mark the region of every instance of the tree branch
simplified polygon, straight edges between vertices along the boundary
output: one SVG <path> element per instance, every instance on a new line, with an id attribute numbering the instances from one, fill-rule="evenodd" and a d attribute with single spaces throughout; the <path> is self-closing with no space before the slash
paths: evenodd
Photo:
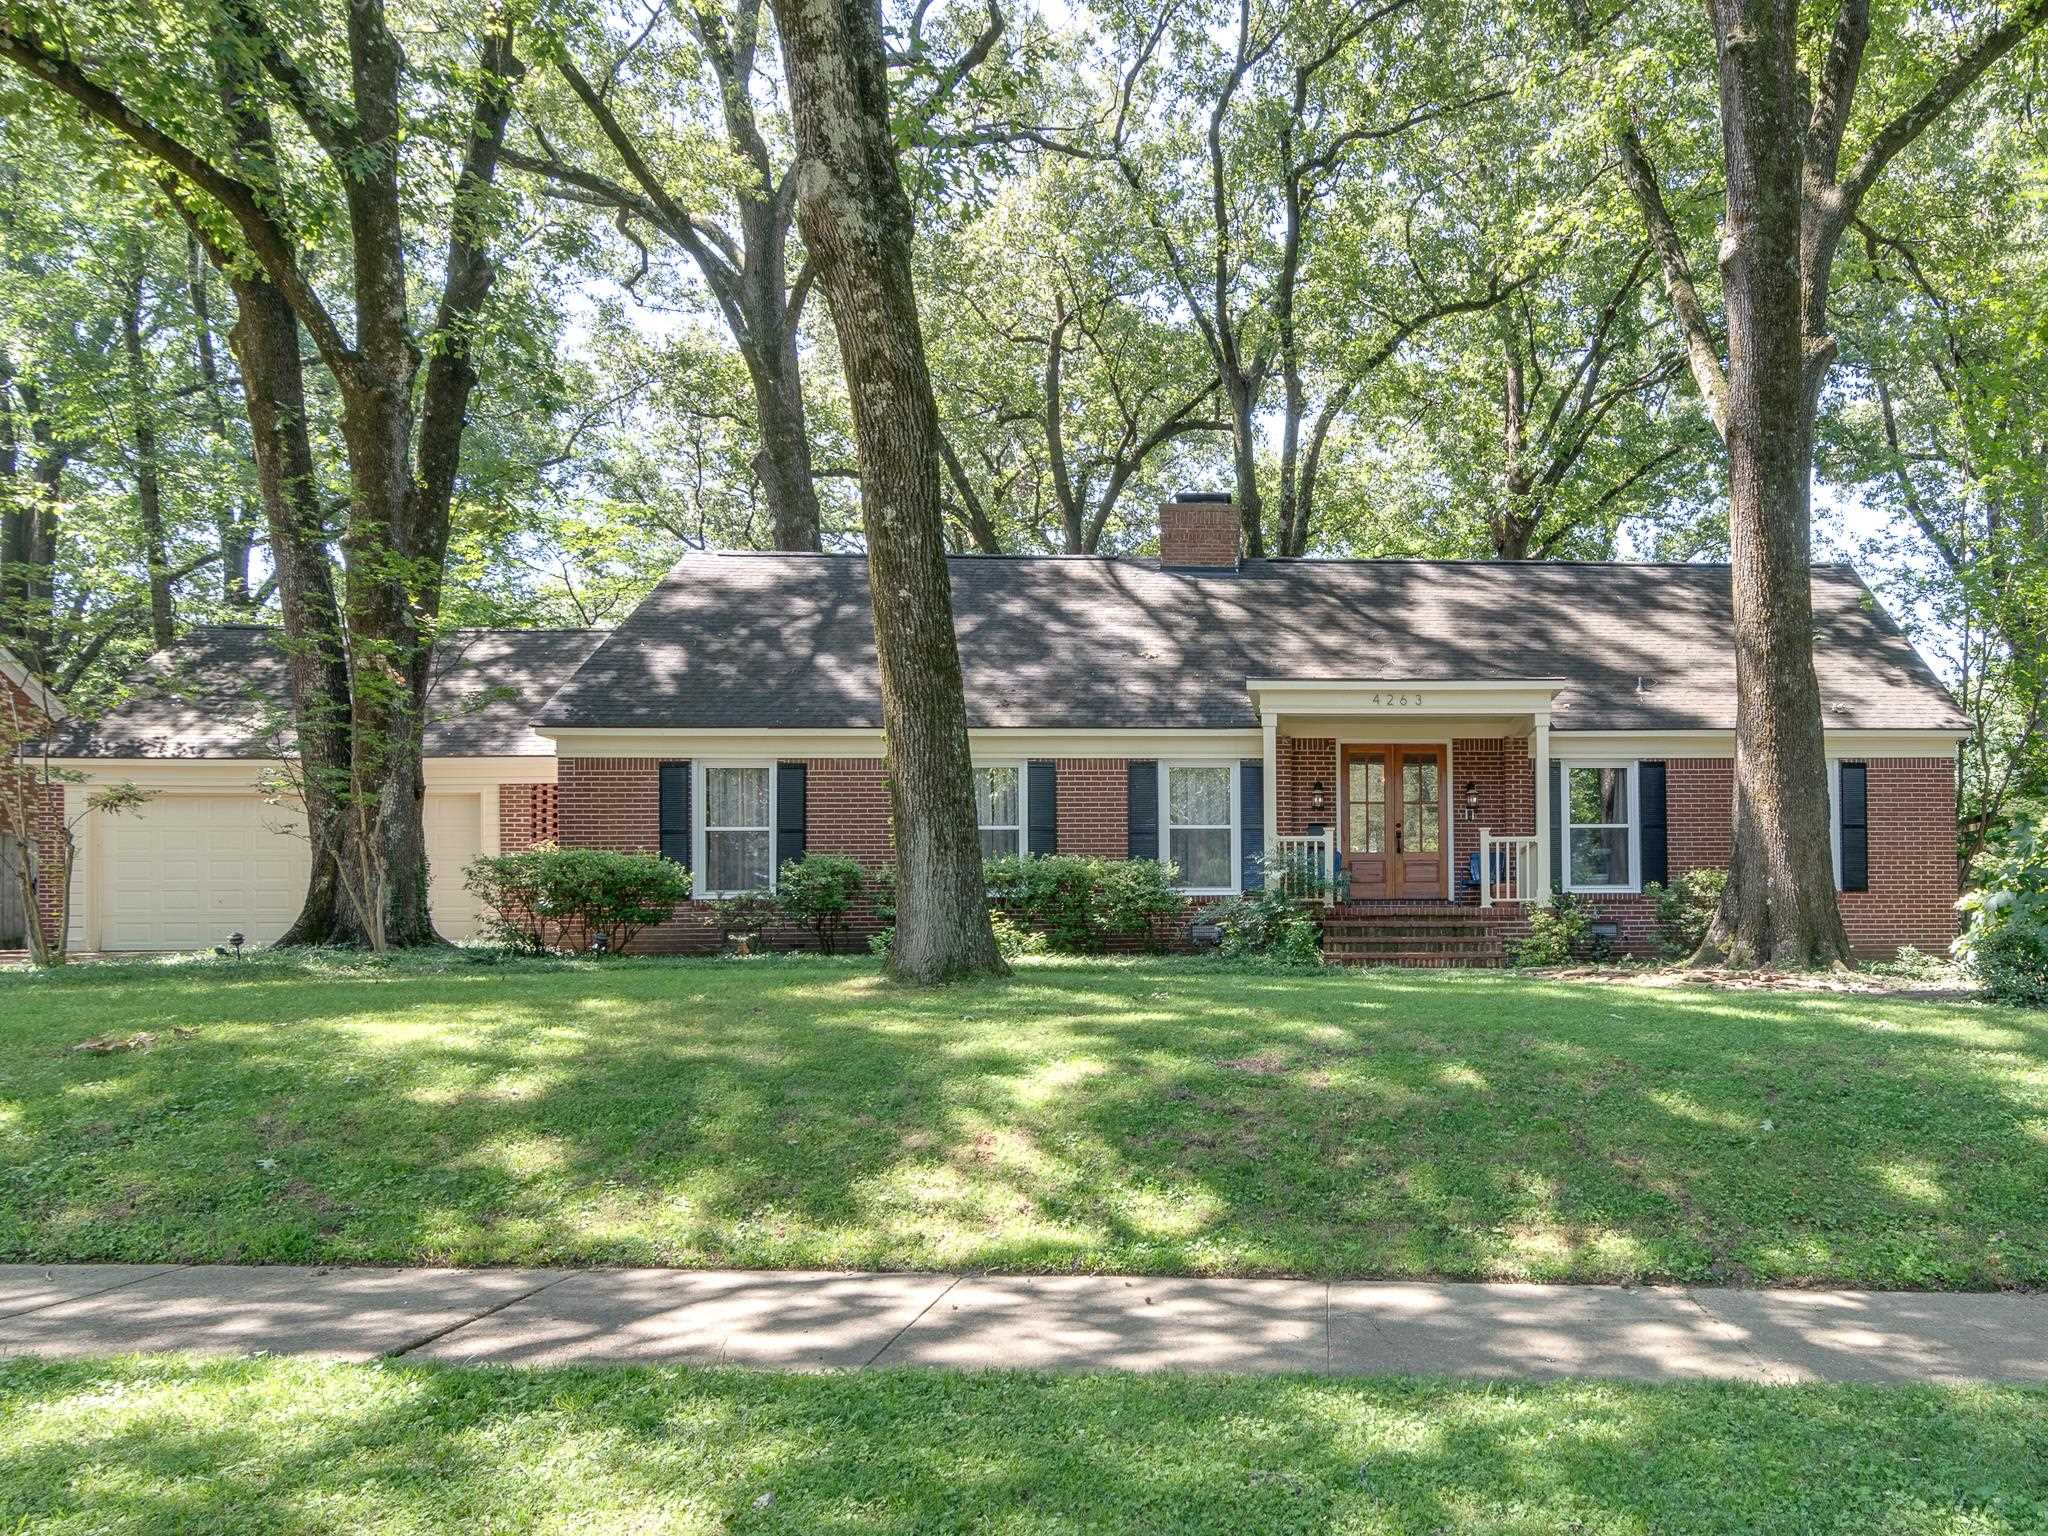
<path id="1" fill-rule="evenodd" d="M 1844 210 L 1852 214 L 1878 174 L 2004 55 L 2048 19 L 2048 0 L 2030 0 L 2009 20 L 1985 35 L 1905 110 L 1878 131 L 1841 185 Z"/>

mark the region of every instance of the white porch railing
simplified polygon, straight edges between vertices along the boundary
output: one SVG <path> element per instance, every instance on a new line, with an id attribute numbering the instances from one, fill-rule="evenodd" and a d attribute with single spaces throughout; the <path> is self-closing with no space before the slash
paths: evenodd
<path id="1" fill-rule="evenodd" d="M 1332 900 L 1331 840 L 1328 834 L 1277 837 L 1270 861 L 1279 888 L 1284 894 L 1302 899 L 1319 898 L 1327 906 Z"/>
<path id="2" fill-rule="evenodd" d="M 1480 876 L 1479 885 L 1481 907 L 1490 907 L 1499 902 L 1531 902 L 1537 899 L 1538 839 L 1533 836 L 1496 837 L 1488 827 L 1479 829 Z"/>

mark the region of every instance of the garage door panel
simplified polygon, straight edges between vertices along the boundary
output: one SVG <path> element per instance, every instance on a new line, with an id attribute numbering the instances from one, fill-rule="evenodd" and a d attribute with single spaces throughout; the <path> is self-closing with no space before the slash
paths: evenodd
<path id="1" fill-rule="evenodd" d="M 253 944 L 272 942 L 289 927 L 303 899 L 309 854 L 303 838 L 291 834 L 303 822 L 252 794 L 164 794 L 130 813 L 102 818 L 98 823 L 101 945 L 114 950 L 190 949 L 221 943 L 238 930 Z"/>
<path id="2" fill-rule="evenodd" d="M 429 862 L 429 905 L 435 928 L 443 938 L 459 941 L 475 937 L 480 929 L 480 908 L 475 898 L 464 889 L 463 871 L 481 850 L 481 796 L 476 794 L 429 794 L 423 805 L 423 827 Z"/>
<path id="3" fill-rule="evenodd" d="M 252 794 L 164 794 L 129 814 L 99 819 L 97 857 L 101 946 L 113 950 L 171 950 L 211 947 L 239 930 L 250 944 L 274 943 L 295 919 L 304 895 L 309 856 L 301 818 Z M 463 888 L 463 870 L 481 849 L 482 806 L 479 794 L 429 794 L 422 810 L 430 870 L 430 908 L 438 931 L 450 940 L 474 937 L 480 926 L 478 903 Z"/>

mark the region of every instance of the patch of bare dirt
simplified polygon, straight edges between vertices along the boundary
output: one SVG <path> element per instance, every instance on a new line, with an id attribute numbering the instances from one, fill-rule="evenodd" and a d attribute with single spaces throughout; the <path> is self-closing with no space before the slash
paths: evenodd
<path id="1" fill-rule="evenodd" d="M 1517 973 L 1549 980 L 1631 985 L 1648 988 L 1699 986 L 1730 992 L 1829 992 L 1847 994 L 1880 995 L 1918 1001 L 1968 1001 L 1981 995 L 1975 984 L 1961 981 L 1940 983 L 1855 972 L 1788 973 L 1768 971 L 1738 971 L 1714 968 L 1658 967 L 1576 966 L 1534 969 Z"/>

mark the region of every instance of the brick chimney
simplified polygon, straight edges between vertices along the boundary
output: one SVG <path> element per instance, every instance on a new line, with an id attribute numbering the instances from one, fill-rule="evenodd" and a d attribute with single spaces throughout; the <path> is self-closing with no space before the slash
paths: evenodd
<path id="1" fill-rule="evenodd" d="M 1239 513 L 1227 492 L 1179 492 L 1160 507 L 1160 566 L 1169 569 L 1237 569 L 1240 557 Z"/>

